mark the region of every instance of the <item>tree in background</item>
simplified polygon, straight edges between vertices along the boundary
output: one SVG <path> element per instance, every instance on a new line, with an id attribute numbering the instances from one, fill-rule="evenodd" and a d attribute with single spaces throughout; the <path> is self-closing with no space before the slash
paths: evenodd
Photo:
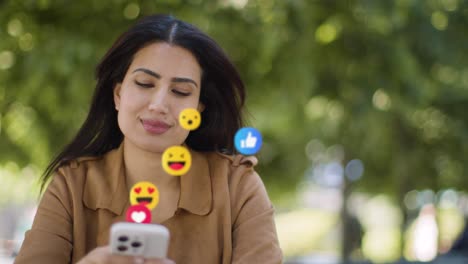
<path id="1" fill-rule="evenodd" d="M 368 192 L 382 192 L 392 195 L 401 205 L 403 194 L 414 188 L 440 189 L 452 186 L 464 190 L 468 188 L 466 177 L 468 164 L 464 160 L 468 153 L 468 118 L 465 113 L 468 105 L 468 26 L 468 0 L 393 1 L 351 0 L 220 0 L 96 1 L 4 0 L 0 4 L 0 167 L 3 184 L 5 177 L 17 179 L 1 186 L 0 203 L 6 203 L 16 189 L 11 187 L 22 179 L 26 185 L 37 177 L 51 158 L 74 134 L 84 119 L 94 85 L 93 75 L 94 67 L 117 36 L 139 17 L 155 13 L 169 13 L 198 26 L 216 39 L 233 59 L 247 84 L 250 125 L 259 128 L 264 137 L 264 146 L 260 154 L 259 170 L 273 199 L 281 206 L 290 202 L 306 169 L 320 158 L 305 154 L 306 145 L 313 140 L 318 140 L 327 146 L 339 145 L 343 151 L 343 164 L 352 159 L 360 159 L 365 167 L 365 175 L 355 188 Z"/>

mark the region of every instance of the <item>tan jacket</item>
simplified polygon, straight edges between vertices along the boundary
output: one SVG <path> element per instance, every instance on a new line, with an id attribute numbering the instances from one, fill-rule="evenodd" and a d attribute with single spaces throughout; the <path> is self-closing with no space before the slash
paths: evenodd
<path id="1" fill-rule="evenodd" d="M 169 229 L 171 236 L 168 257 L 179 264 L 190 263 L 282 263 L 282 255 L 278 242 L 273 216 L 274 211 L 263 184 L 260 178 L 253 168 L 257 161 L 254 157 L 228 156 L 217 153 L 203 153 L 192 151 L 192 166 L 189 172 L 180 178 L 180 194 L 177 209 L 169 219 L 161 223 Z M 110 226 L 116 222 L 125 221 L 125 212 L 129 205 L 128 190 L 126 185 L 123 164 L 122 146 L 100 157 L 80 159 L 60 168 L 53 178 L 40 202 L 32 228 L 26 233 L 24 243 L 14 263 L 75 263 L 96 247 L 108 244 Z"/>

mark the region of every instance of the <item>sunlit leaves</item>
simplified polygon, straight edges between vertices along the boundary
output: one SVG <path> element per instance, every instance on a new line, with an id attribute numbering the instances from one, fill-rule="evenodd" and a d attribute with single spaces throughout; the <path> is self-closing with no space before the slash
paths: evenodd
<path id="1" fill-rule="evenodd" d="M 23 151 L 27 153 L 28 157 L 33 164 L 44 166 L 47 162 L 49 153 L 48 146 L 44 144 L 44 134 L 38 124 L 37 114 L 33 108 L 25 106 L 20 103 L 15 103 L 10 106 L 3 119 L 4 121 L 4 130 L 7 137 Z"/>
<path id="2" fill-rule="evenodd" d="M 250 124 L 259 128 L 264 136 L 265 146 L 259 154 L 261 162 L 257 168 L 265 181 L 272 197 L 276 200 L 279 194 L 292 192 L 312 159 L 303 152 L 308 142 L 317 138 L 329 146 L 338 144 L 342 146 L 345 159 L 360 159 L 366 169 L 358 187 L 366 190 L 395 192 L 398 179 L 412 177 L 409 183 L 420 186 L 457 183 L 466 175 L 468 165 L 459 162 L 460 157 L 468 155 L 468 119 L 465 114 L 468 103 L 468 53 L 464 52 L 468 42 L 466 31 L 466 1 L 448 0 L 346 1 L 214 0 L 208 1 L 192 0 L 130 1 L 122 0 L 69 2 L 65 1 L 8 1 L 0 3 L 0 165 L 13 161 L 21 168 L 33 163 L 42 169 L 53 154 L 74 135 L 86 115 L 94 86 L 94 68 L 116 37 L 140 17 L 155 13 L 169 13 L 198 26 L 222 45 L 240 71 L 248 91 L 247 107 L 251 114 Z"/>

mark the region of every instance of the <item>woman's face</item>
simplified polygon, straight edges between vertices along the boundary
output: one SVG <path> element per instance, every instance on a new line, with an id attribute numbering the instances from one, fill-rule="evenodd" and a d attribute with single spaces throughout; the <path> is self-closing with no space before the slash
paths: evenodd
<path id="1" fill-rule="evenodd" d="M 195 108 L 201 112 L 203 107 L 199 100 L 200 95 L 201 69 L 195 57 L 186 49 L 163 42 L 148 45 L 137 52 L 124 78 L 123 82 L 116 85 L 114 89 L 114 100 L 118 115 L 118 124 L 126 140 L 137 147 L 148 151 L 161 153 L 170 146 L 183 144 L 188 135 L 189 131 L 182 128 L 178 122 L 179 113 L 186 108 Z"/>

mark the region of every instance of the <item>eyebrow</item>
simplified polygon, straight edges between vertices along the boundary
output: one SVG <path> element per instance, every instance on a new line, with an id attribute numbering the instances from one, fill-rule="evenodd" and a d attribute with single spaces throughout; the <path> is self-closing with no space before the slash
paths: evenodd
<path id="1" fill-rule="evenodd" d="M 189 78 L 177 77 L 175 77 L 171 79 L 172 82 L 181 83 L 186 83 L 186 82 L 194 84 L 195 86 L 195 87 L 199 88 L 198 87 L 197 83 L 193 80 Z M 158 79 L 161 79 L 161 75 L 155 72 L 145 68 L 138 68 L 134 70 L 133 73 L 140 71 L 152 76 Z"/>

